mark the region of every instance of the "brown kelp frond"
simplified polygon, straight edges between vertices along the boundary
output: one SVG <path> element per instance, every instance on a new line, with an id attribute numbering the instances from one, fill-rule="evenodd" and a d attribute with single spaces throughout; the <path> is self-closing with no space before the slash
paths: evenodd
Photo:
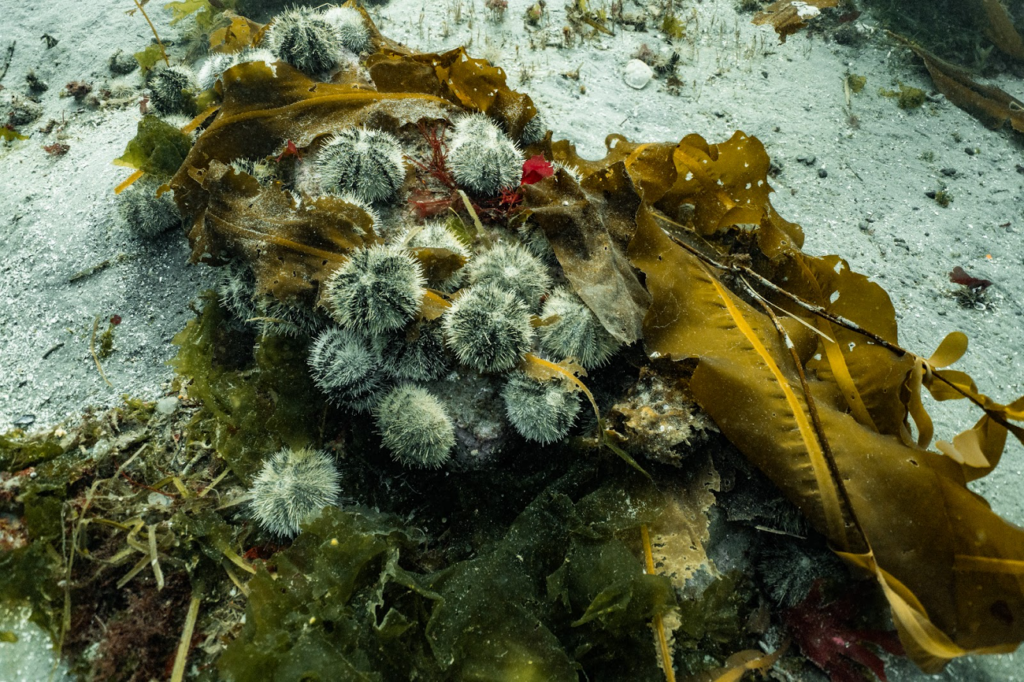
<path id="1" fill-rule="evenodd" d="M 937 89 L 954 104 L 969 113 L 991 129 L 998 129 L 1009 121 L 1013 129 L 1019 132 L 1024 132 L 1024 103 L 997 87 L 978 83 L 967 70 L 943 60 L 914 42 L 890 32 L 891 36 L 908 46 L 923 62 Z"/>
<path id="2" fill-rule="evenodd" d="M 653 220 L 641 220 L 629 251 L 632 262 L 643 271 L 654 302 L 645 320 L 645 340 L 651 356 L 699 360 L 688 388 L 729 440 L 766 473 L 847 558 L 860 555 L 859 563 L 875 567 L 890 600 L 903 643 L 922 667 L 936 666 L 936 636 L 920 624 L 948 637 L 961 650 L 1011 649 L 1023 634 L 1019 620 L 992 617 L 996 603 L 1007 604 L 1011 613 L 1022 613 L 1024 598 L 1016 582 L 1024 566 L 1024 533 L 997 518 L 982 500 L 968 491 L 960 463 L 903 442 L 897 435 L 881 433 L 855 419 L 828 372 L 808 379 L 809 394 L 803 393 L 788 345 L 798 349 L 799 341 L 783 342 L 767 317 L 734 293 L 696 257 L 673 242 Z M 990 450 L 999 430 L 988 414 L 979 439 Z M 956 338 L 931 359 L 940 366 L 957 357 Z M 813 395 L 823 431 L 816 433 L 806 395 Z M 827 438 L 837 475 L 832 474 L 821 437 Z M 1007 407 L 1003 412 L 1009 419 L 1019 415 L 1019 408 Z M 888 370 L 902 370 L 898 357 Z M 856 372 L 860 381 L 869 382 L 864 373 Z M 893 601 L 902 588 L 904 601 Z"/>
<path id="3" fill-rule="evenodd" d="M 193 245 L 193 258 L 215 259 L 223 254 L 231 254 L 252 265 L 258 293 L 270 293 L 282 300 L 303 296 L 310 298 L 316 294 L 318 284 L 346 260 L 343 254 L 351 249 L 376 242 L 372 218 L 363 208 L 336 196 L 304 197 L 300 203 L 278 186 L 263 187 L 250 175 L 238 172 L 217 161 L 212 161 L 207 171 L 194 173 L 210 196 L 206 210 L 194 223 L 189 235 Z"/>

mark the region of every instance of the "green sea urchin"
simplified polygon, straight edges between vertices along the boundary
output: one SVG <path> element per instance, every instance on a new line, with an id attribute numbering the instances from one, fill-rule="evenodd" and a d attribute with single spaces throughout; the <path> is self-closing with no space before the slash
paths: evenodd
<path id="1" fill-rule="evenodd" d="M 513 427 L 526 439 L 545 444 L 555 442 L 565 437 L 571 427 L 580 408 L 580 397 L 559 380 L 539 381 L 529 377 L 522 372 L 516 372 L 511 375 L 502 392 L 506 407 L 506 414 Z"/>
<path id="2" fill-rule="evenodd" d="M 374 203 L 392 200 L 404 182 L 405 172 L 402 150 L 396 138 L 383 131 L 361 128 L 351 128 L 334 135 L 320 150 L 314 162 L 314 171 L 323 191 L 339 194 L 350 193 L 366 203 Z"/>
<path id="3" fill-rule="evenodd" d="M 343 327 L 364 335 L 375 336 L 400 329 L 413 320 L 420 308 L 425 289 L 419 264 L 400 247 L 378 245 L 353 251 L 348 261 L 326 281 L 326 291 L 332 315 Z"/>
<path id="4" fill-rule="evenodd" d="M 448 459 L 455 441 L 453 424 L 442 404 L 435 396 L 423 388 L 408 384 L 395 387 L 378 404 L 374 411 L 376 422 L 384 447 L 390 451 L 396 460 L 409 467 L 420 468 L 438 468 Z"/>
<path id="5" fill-rule="evenodd" d="M 577 295 L 565 288 L 558 288 L 546 300 L 541 313 L 542 319 L 558 318 L 538 329 L 541 350 L 558 360 L 573 357 L 584 368 L 590 370 L 604 365 L 620 346 L 619 342 L 610 335 L 595 315 Z"/>
<path id="6" fill-rule="evenodd" d="M 473 287 L 455 302 L 443 318 L 446 343 L 461 363 L 483 372 L 499 372 L 512 369 L 530 349 L 533 333 L 529 311 L 515 295 L 492 286 Z"/>
<path id="7" fill-rule="evenodd" d="M 323 507 L 336 504 L 339 493 L 339 476 L 330 456 L 323 451 L 304 448 L 298 450 L 284 449 L 269 457 L 253 482 L 251 508 L 256 519 L 265 530 L 278 535 L 293 537 L 299 533 L 301 523 L 315 516 Z"/>

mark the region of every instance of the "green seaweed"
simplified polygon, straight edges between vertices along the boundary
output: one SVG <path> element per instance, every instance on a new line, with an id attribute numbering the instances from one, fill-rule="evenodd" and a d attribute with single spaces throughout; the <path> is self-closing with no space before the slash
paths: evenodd
<path id="1" fill-rule="evenodd" d="M 164 57 L 159 43 L 153 43 L 144 49 L 133 54 L 134 57 L 138 63 L 143 74 L 155 67 L 157 63 L 161 62 Z"/>
<path id="2" fill-rule="evenodd" d="M 898 91 L 890 90 L 883 88 L 879 90 L 879 95 L 889 98 L 896 99 L 899 108 L 906 110 L 920 108 L 926 99 L 925 92 L 921 89 L 906 85 L 902 83 L 898 83 Z"/>
<path id="3" fill-rule="evenodd" d="M 187 135 L 154 115 L 146 115 L 138 122 L 136 137 L 129 141 L 122 156 L 115 160 L 114 164 L 138 169 L 161 179 L 167 179 L 176 172 L 192 146 Z"/>
<path id="4" fill-rule="evenodd" d="M 63 453 L 64 449 L 56 437 L 40 438 L 26 435 L 22 430 L 16 429 L 0 435 L 0 471 L 16 472 L 21 470 L 50 460 Z"/>
<path id="5" fill-rule="evenodd" d="M 536 497 L 495 542 L 483 541 L 476 555 L 433 572 L 417 570 L 425 555 L 424 535 L 394 517 L 363 509 L 326 508 L 318 518 L 306 524 L 291 548 L 274 555 L 249 583 L 251 590 L 243 630 L 217 663 L 222 677 L 232 680 L 329 678 L 341 674 L 346 679 L 576 680 L 581 669 L 592 679 L 659 679 L 661 673 L 650 653 L 649 619 L 676 606 L 674 590 L 666 577 L 645 574 L 635 546 L 638 525 L 658 516 L 662 498 L 646 480 L 634 475 L 624 486 L 610 481 L 574 503 L 573 496 L 593 478 L 588 466 L 577 466 Z"/>
<path id="6" fill-rule="evenodd" d="M 244 357 L 246 350 L 229 347 L 238 340 L 231 334 L 225 313 L 211 294 L 200 316 L 192 321 L 173 339 L 180 352 L 169 362 L 181 376 L 188 380 L 187 392 L 202 402 L 204 409 L 194 418 L 190 431 L 190 438 L 207 438 L 238 478 L 247 485 L 266 456 L 283 447 L 304 447 L 320 438 L 314 424 L 320 420 L 310 416 L 323 413 L 325 406 L 308 373 L 305 342 L 278 336 L 268 336 L 260 341 L 251 359 Z M 242 369 L 235 368 L 239 361 L 245 362 Z"/>

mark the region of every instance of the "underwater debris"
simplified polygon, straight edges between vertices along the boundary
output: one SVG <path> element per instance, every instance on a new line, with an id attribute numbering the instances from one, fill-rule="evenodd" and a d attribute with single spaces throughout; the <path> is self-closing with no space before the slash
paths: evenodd
<path id="1" fill-rule="evenodd" d="M 307 448 L 297 450 L 283 449 L 268 458 L 254 480 L 251 490 L 253 515 L 264 529 L 273 534 L 292 538 L 299 533 L 301 524 L 310 520 L 326 506 L 336 505 L 340 490 L 339 476 L 331 457 L 325 452 Z"/>
<path id="2" fill-rule="evenodd" d="M 821 9 L 837 7 L 841 0 L 808 0 L 804 2 L 795 3 L 788 0 L 779 0 L 755 15 L 752 21 L 754 25 L 770 24 L 775 30 L 781 43 L 785 43 L 788 36 L 793 34 L 807 26 L 807 22 L 821 15 Z"/>

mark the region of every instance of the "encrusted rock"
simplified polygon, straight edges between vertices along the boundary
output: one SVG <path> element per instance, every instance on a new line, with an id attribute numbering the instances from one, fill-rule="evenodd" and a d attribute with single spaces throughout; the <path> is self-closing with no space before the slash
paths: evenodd
<path id="1" fill-rule="evenodd" d="M 624 71 L 624 80 L 626 84 L 635 89 L 643 89 L 653 77 L 654 73 L 653 69 L 649 65 L 638 59 L 633 59 L 626 63 Z"/>
<path id="2" fill-rule="evenodd" d="M 645 369 L 625 399 L 614 406 L 609 413 L 609 423 L 624 436 L 629 449 L 650 459 L 680 467 L 689 448 L 701 442 L 709 431 L 718 431 L 713 423 L 684 393 L 658 374 Z"/>

